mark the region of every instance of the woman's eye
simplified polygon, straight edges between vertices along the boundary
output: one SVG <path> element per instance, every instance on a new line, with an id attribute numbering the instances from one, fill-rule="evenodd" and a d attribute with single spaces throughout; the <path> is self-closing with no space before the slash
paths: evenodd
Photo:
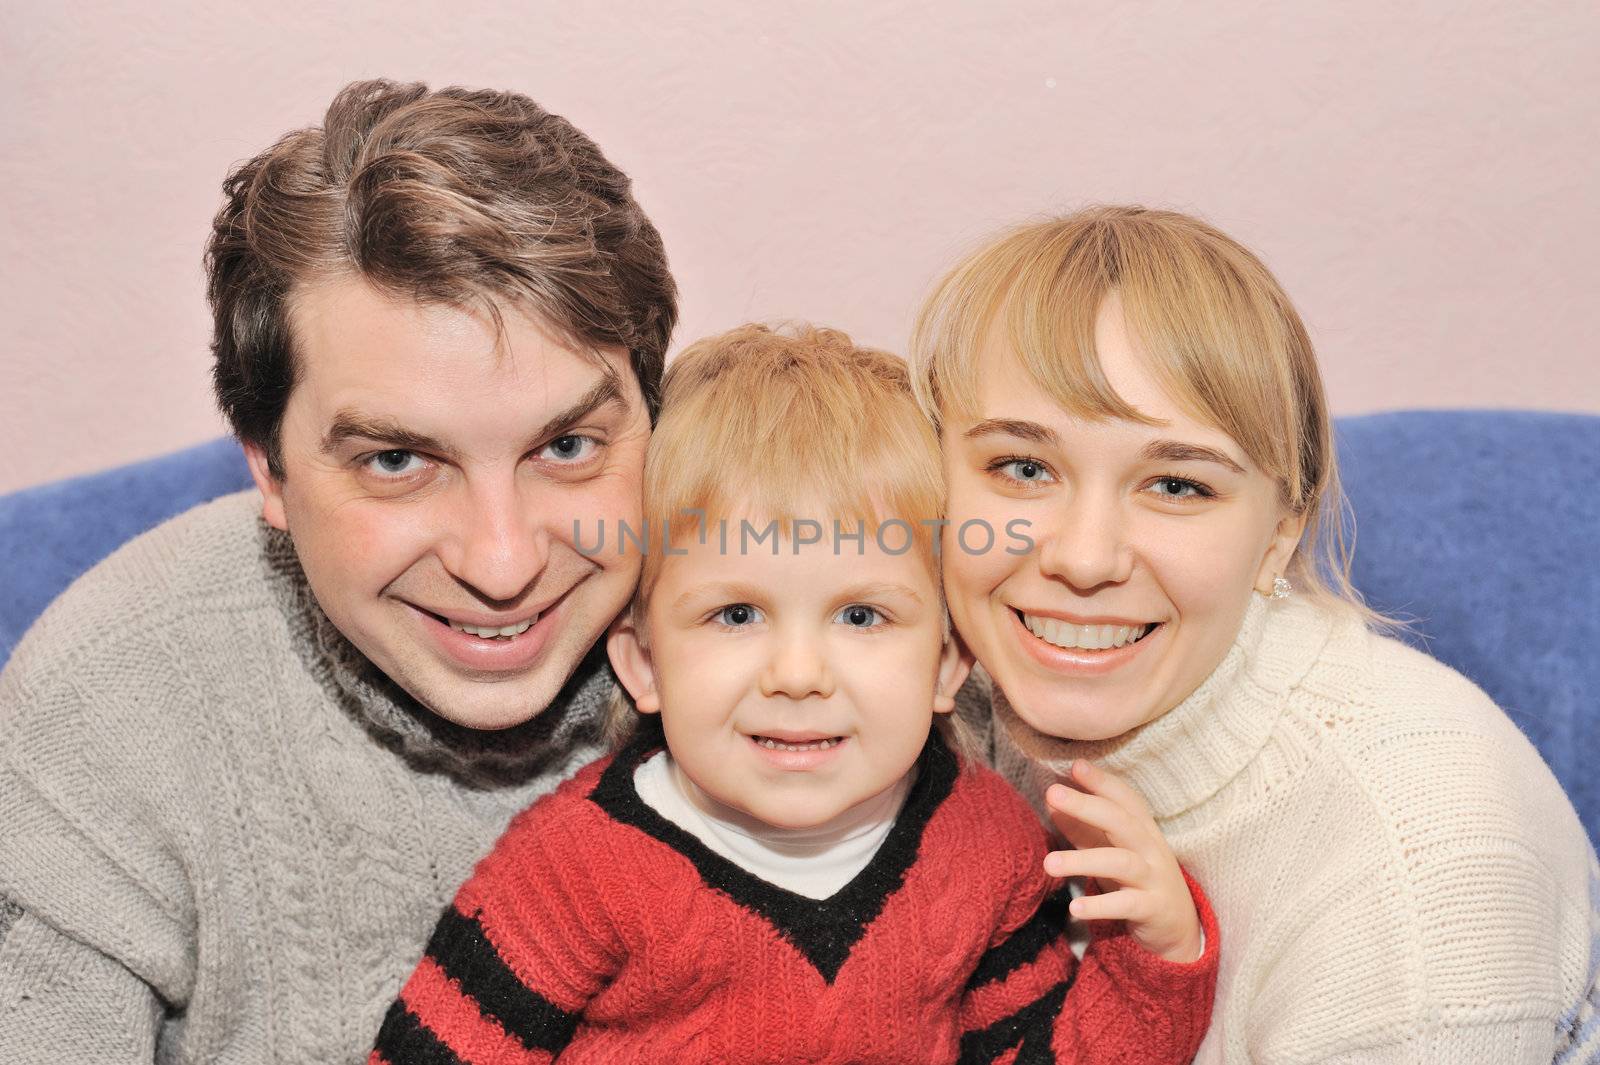
<path id="1" fill-rule="evenodd" d="M 365 461 L 367 468 L 385 477 L 397 478 L 416 472 L 423 467 L 424 460 L 412 451 L 400 449 L 393 449 L 374 454 Z"/>
<path id="2" fill-rule="evenodd" d="M 1171 477 L 1162 477 L 1152 482 L 1149 489 L 1162 499 L 1187 499 L 1206 498 L 1213 494 L 1203 485 L 1183 478 Z"/>
<path id="3" fill-rule="evenodd" d="M 1041 462 L 1024 458 L 1013 458 L 1004 460 L 993 467 L 1011 480 L 1024 483 L 1050 483 L 1055 479 L 1047 467 Z"/>
<path id="4" fill-rule="evenodd" d="M 870 628 L 882 623 L 884 616 L 876 609 L 866 605 L 855 604 L 845 608 L 836 615 L 836 620 L 845 625 L 861 628 Z"/>
<path id="5" fill-rule="evenodd" d="M 722 608 L 716 613 L 715 618 L 720 623 L 729 627 L 743 627 L 754 623 L 760 619 L 760 614 L 754 607 L 747 604 L 734 604 Z"/>
<path id="6" fill-rule="evenodd" d="M 598 441 L 589 435 L 570 434 L 555 438 L 539 450 L 539 456 L 559 463 L 574 463 L 583 461 L 591 456 L 598 445 Z"/>

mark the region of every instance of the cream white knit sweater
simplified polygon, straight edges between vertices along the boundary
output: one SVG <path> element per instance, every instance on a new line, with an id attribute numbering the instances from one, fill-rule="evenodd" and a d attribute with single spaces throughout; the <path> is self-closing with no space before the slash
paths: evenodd
<path id="1" fill-rule="evenodd" d="M 386 1009 L 417 961 L 445 903 L 515 814 L 595 755 L 599 716 L 615 682 L 591 658 L 553 706 L 517 730 L 485 734 L 452 726 L 412 702 L 347 643 L 315 605 L 288 539 L 262 525 L 253 491 L 197 508 L 124 547 L 68 590 L 27 635 L 0 678 L 0 1064 L 169 1062 L 249 1064 L 363 1062 Z"/>
<path id="2" fill-rule="evenodd" d="M 1481 691 L 1448 667 L 1393 640 L 1370 634 L 1357 620 L 1296 601 L 1272 604 L 1255 596 L 1237 641 L 1218 669 L 1190 698 L 1160 719 L 1117 740 L 1077 744 L 1039 737 L 995 694 L 997 763 L 1035 801 L 1059 768 L 1082 756 L 1120 773 L 1146 797 L 1180 859 L 1204 885 L 1216 909 L 1224 947 L 1214 1022 L 1196 1062 L 1206 1065 L 1341 1063 L 1356 1065 L 1544 1065 L 1600 1059 L 1600 1022 L 1593 1019 L 1597 929 L 1594 856 L 1568 800 L 1530 743 Z"/>

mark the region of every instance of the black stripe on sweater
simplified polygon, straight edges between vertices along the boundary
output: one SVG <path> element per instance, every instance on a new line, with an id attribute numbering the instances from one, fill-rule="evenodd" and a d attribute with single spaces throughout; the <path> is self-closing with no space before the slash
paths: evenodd
<path id="1" fill-rule="evenodd" d="M 1013 1065 L 1048 1065 L 1055 1060 L 1052 1049 L 1054 1021 L 1059 1014 L 1071 981 L 1061 981 L 1029 1005 L 983 1029 L 963 1035 L 957 1065 L 981 1065 L 995 1061 L 1009 1049 L 1021 1043 Z"/>
<path id="2" fill-rule="evenodd" d="M 1043 900 L 1033 917 L 1013 932 L 1006 940 L 987 951 L 980 959 L 966 986 L 969 991 L 1003 979 L 1019 968 L 1035 960 L 1045 948 L 1066 933 L 1070 895 L 1064 887 Z"/>
<path id="3" fill-rule="evenodd" d="M 580 1017 L 577 1013 L 565 1011 L 523 983 L 501 957 L 476 917 L 468 916 L 451 907 L 446 910 L 426 947 L 426 953 L 477 1005 L 483 1016 L 496 1022 L 529 1049 L 557 1053 L 571 1040 Z"/>
<path id="4" fill-rule="evenodd" d="M 397 1000 L 390 1007 L 378 1034 L 374 1049 L 390 1065 L 465 1065 L 461 1058 L 407 1009 L 403 1002 Z"/>

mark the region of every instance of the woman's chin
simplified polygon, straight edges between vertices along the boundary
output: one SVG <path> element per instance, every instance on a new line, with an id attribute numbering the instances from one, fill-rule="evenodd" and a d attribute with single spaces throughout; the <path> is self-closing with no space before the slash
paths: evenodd
<path id="1" fill-rule="evenodd" d="M 1034 742 L 1042 748 L 1055 748 L 1064 743 L 1082 743 L 1113 739 L 1143 724 L 1146 718 L 1138 712 L 1131 699 L 1107 699 L 1097 694 L 1089 696 L 1076 686 L 1042 682 L 1035 678 L 1020 678 L 1010 686 L 996 678 L 1019 723 L 1035 737 Z"/>

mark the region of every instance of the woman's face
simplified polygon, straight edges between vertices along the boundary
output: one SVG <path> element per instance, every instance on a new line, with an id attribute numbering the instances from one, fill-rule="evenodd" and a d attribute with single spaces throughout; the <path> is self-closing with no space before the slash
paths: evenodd
<path id="1" fill-rule="evenodd" d="M 1125 332 L 1120 304 L 1113 295 L 1102 307 L 1095 326 L 1098 354 L 1109 384 L 1126 402 L 1160 422 L 1151 426 L 1121 419 L 1088 420 L 1070 415 L 1042 393 L 1000 341 L 982 353 L 979 413 L 971 419 L 946 415 L 943 440 L 949 487 L 948 525 L 942 555 L 949 608 L 959 632 L 1025 722 L 1044 734 L 1081 740 L 1115 737 L 1163 714 L 1191 694 L 1219 663 L 1235 638 L 1252 591 L 1268 592 L 1287 564 L 1303 523 L 1282 509 L 1277 484 L 1253 464 L 1233 439 L 1187 414 L 1153 379 Z M 996 532 L 994 547 L 978 554 L 963 548 L 987 540 L 974 529 L 958 537 L 962 524 L 982 520 Z M 1007 530 L 1020 530 L 1034 542 L 1025 553 Z"/>

